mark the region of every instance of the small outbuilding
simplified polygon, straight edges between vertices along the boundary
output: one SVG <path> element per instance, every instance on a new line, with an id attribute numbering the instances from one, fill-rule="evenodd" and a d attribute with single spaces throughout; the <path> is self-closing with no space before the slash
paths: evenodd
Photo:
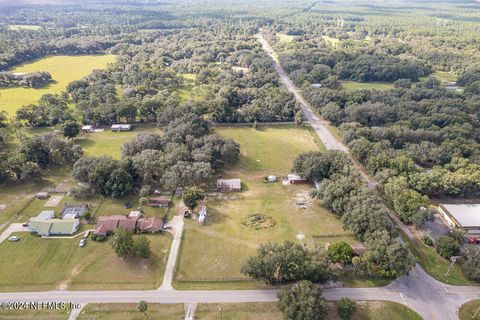
<path id="1" fill-rule="evenodd" d="M 36 194 L 36 198 L 39 199 L 47 199 L 49 197 L 49 193 L 47 192 L 39 192 Z"/>
<path id="2" fill-rule="evenodd" d="M 175 192 L 175 196 L 180 197 L 184 194 L 183 193 L 184 189 L 181 187 L 177 187 Z"/>
<path id="3" fill-rule="evenodd" d="M 128 218 L 140 218 L 142 215 L 142 211 L 138 210 L 133 210 L 135 211 L 131 211 L 128 215 Z"/>
<path id="4" fill-rule="evenodd" d="M 239 179 L 218 179 L 216 185 L 218 191 L 223 192 L 237 192 L 241 191 L 241 180 Z"/>
<path id="5" fill-rule="evenodd" d="M 198 214 L 198 220 L 200 223 L 204 223 L 206 220 L 208 216 L 207 215 L 207 209 L 204 205 L 200 207 L 200 210 Z"/>
<path id="6" fill-rule="evenodd" d="M 112 132 L 122 132 L 131 131 L 133 127 L 131 124 L 113 124 L 111 127 Z"/>
<path id="7" fill-rule="evenodd" d="M 94 126 L 92 125 L 83 125 L 81 129 L 82 132 L 85 133 L 90 133 L 94 131 Z"/>
<path id="8" fill-rule="evenodd" d="M 61 216 L 64 220 L 68 215 L 70 217 L 79 218 L 83 216 L 89 209 L 89 208 L 87 204 L 77 205 L 73 205 L 65 204 L 65 205 L 61 212 Z"/>
<path id="9" fill-rule="evenodd" d="M 168 208 L 170 204 L 170 198 L 168 197 L 164 197 L 160 196 L 158 197 L 152 197 L 148 199 L 148 205 L 151 207 L 155 207 Z"/>
<path id="10" fill-rule="evenodd" d="M 277 179 L 275 175 L 269 175 L 267 178 L 268 182 L 276 182 Z"/>
<path id="11" fill-rule="evenodd" d="M 287 177 L 288 182 L 291 184 L 303 184 L 307 182 L 307 180 L 303 178 L 296 174 L 288 174 Z"/>

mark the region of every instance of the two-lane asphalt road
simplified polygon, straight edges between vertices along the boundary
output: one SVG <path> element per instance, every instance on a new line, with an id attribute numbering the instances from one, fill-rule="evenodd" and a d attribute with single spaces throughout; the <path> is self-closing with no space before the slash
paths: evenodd
<path id="1" fill-rule="evenodd" d="M 338 300 L 345 297 L 358 301 L 391 301 L 403 304 L 413 309 L 426 320 L 457 320 L 457 310 L 464 303 L 471 300 L 480 298 L 480 287 L 452 286 L 441 283 L 427 274 L 417 265 L 410 275 L 398 279 L 385 287 L 375 288 L 327 288 L 323 290 L 326 300 Z M 187 291 L 165 290 L 145 290 L 141 291 L 59 291 L 37 292 L 22 292 L 0 293 L 0 302 L 67 302 L 84 304 L 89 303 L 137 303 L 142 300 L 152 303 L 177 304 L 220 303 L 269 302 L 277 301 L 277 290 L 203 290 Z"/>

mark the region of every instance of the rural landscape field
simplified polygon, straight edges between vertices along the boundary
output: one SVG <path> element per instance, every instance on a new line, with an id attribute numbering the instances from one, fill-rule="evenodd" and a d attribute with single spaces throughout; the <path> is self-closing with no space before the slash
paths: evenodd
<path id="1" fill-rule="evenodd" d="M 115 55 L 105 55 L 63 56 L 54 56 L 43 58 L 37 61 L 17 66 L 11 70 L 11 72 L 20 73 L 24 73 L 40 71 L 47 71 L 51 73 L 52 77 L 52 81 L 44 87 L 38 89 L 30 88 L 4 88 L 0 89 L 0 109 L 13 116 L 19 107 L 29 104 L 35 104 L 42 95 L 49 93 L 58 94 L 66 90 L 66 86 L 73 81 L 81 79 L 89 74 L 96 69 L 104 69 L 110 63 L 114 63 Z"/>
<path id="2" fill-rule="evenodd" d="M 480 3 L 476 0 L 435 1 L 431 0 L 268 0 L 264 1 L 202 0 L 84 0 L 0 1 L 0 319 L 104 319 L 357 320 L 480 319 Z"/>

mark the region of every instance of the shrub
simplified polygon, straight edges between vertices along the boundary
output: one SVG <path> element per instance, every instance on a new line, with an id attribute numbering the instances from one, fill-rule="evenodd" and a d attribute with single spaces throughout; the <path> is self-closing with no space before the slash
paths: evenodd
<path id="1" fill-rule="evenodd" d="M 105 240 L 106 240 L 107 237 L 103 235 L 97 235 L 93 234 L 91 237 L 92 241 L 101 242 Z"/>
<path id="2" fill-rule="evenodd" d="M 279 310 L 283 313 L 284 319 L 293 320 L 301 319 L 318 320 L 326 319 L 327 315 L 327 310 L 325 300 L 324 300 L 320 286 L 313 284 L 308 281 L 300 281 L 289 287 L 283 289 L 278 292 L 278 296 L 279 300 L 278 305 Z"/>
<path id="3" fill-rule="evenodd" d="M 90 211 L 86 211 L 83 216 L 86 220 L 89 220 L 91 217 L 91 213 Z"/>
<path id="4" fill-rule="evenodd" d="M 421 237 L 421 239 L 424 244 L 428 246 L 433 246 L 433 241 L 429 236 L 425 235 Z"/>
<path id="5" fill-rule="evenodd" d="M 475 245 L 466 245 L 462 252 L 462 258 L 461 265 L 463 272 L 467 278 L 477 281 L 480 281 L 480 248 Z"/>
<path id="6" fill-rule="evenodd" d="M 352 318 L 357 309 L 357 303 L 347 298 L 342 298 L 337 304 L 337 313 L 341 319 L 346 320 L 348 320 Z"/>
<path id="7" fill-rule="evenodd" d="M 351 260 L 353 256 L 353 251 L 352 247 L 342 240 L 341 242 L 335 243 L 329 246 L 328 251 L 329 258 L 334 262 L 339 262 L 344 264 L 348 264 L 351 263 Z"/>
<path id="8" fill-rule="evenodd" d="M 447 236 L 441 236 L 436 240 L 435 245 L 436 250 L 438 254 L 447 259 L 449 259 L 453 256 L 458 255 L 460 247 L 458 243 L 454 238 Z"/>

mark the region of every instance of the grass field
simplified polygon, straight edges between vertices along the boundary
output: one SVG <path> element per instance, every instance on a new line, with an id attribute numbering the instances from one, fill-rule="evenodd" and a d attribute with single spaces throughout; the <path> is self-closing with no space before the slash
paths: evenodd
<path id="1" fill-rule="evenodd" d="M 232 138 L 241 145 L 241 155 L 239 163 L 225 172 L 224 177 L 237 177 L 243 181 L 243 191 L 239 193 L 224 194 L 208 199 L 209 222 L 205 225 L 201 226 L 192 221 L 186 221 L 184 237 L 176 277 L 177 282 L 186 281 L 209 281 L 248 280 L 248 278 L 240 273 L 241 266 L 247 257 L 254 254 L 258 245 L 268 241 L 296 240 L 296 236 L 301 233 L 306 234 L 305 242 L 311 246 L 316 245 L 323 246 L 328 242 L 344 240 L 354 242 L 353 237 L 343 230 L 340 221 L 334 216 L 320 207 L 316 200 L 307 210 L 297 207 L 295 199 L 297 194 L 307 195 L 311 187 L 306 185 L 292 185 L 284 186 L 280 181 L 275 183 L 263 183 L 260 178 L 269 175 L 285 176 L 289 171 L 295 157 L 302 152 L 318 149 L 316 142 L 306 129 L 293 126 L 276 126 L 268 127 L 260 126 L 259 130 L 243 127 L 217 127 L 214 131 L 227 138 Z M 252 230 L 241 223 L 246 215 L 259 213 L 272 217 L 276 224 L 269 229 Z M 329 234 L 340 234 L 336 237 L 320 237 Z M 220 284 L 216 283 L 211 287 L 219 288 Z M 208 268 L 198 268 L 203 265 L 208 265 Z"/>
<path id="2" fill-rule="evenodd" d="M 426 272 L 438 280 L 445 283 L 453 285 L 475 285 L 476 283 L 467 279 L 463 274 L 458 264 L 454 265 L 447 276 L 446 273 L 451 262 L 438 255 L 432 247 L 427 247 L 418 241 L 417 243 L 413 243 L 404 236 L 404 240 L 406 240 L 409 247 L 418 259 L 419 262 Z"/>
<path id="3" fill-rule="evenodd" d="M 115 55 L 86 55 L 84 56 L 53 56 L 41 59 L 34 62 L 21 65 L 11 70 L 14 72 L 24 72 L 47 71 L 52 75 L 53 82 L 45 87 L 38 89 L 18 87 L 0 89 L 0 109 L 8 112 L 10 116 L 14 116 L 17 109 L 26 104 L 37 103 L 38 99 L 44 94 L 51 93 L 62 93 L 70 82 L 81 79 L 89 74 L 95 69 L 102 69 L 106 67 L 108 63 L 114 62 Z"/>
<path id="4" fill-rule="evenodd" d="M 36 193 L 46 187 L 51 187 L 58 186 L 59 184 L 71 186 L 75 184 L 73 177 L 71 177 L 69 168 L 64 168 L 48 169 L 43 174 L 43 180 L 38 182 L 12 183 L 4 184 L 1 186 L 0 199 L 0 205 L 5 205 L 6 207 L 0 210 L 0 224 L 1 224 L 12 218 L 14 222 L 18 218 L 15 216 L 30 203 Z"/>
<path id="5" fill-rule="evenodd" d="M 150 303 L 148 305 L 147 316 L 137 310 L 137 304 L 89 304 L 82 310 L 80 316 L 76 319 L 81 320 L 115 320 L 119 319 L 124 320 L 142 320 L 146 319 L 157 320 L 183 319 L 184 313 L 184 306 L 181 304 L 175 304 L 171 305 L 165 304 L 158 304 Z"/>
<path id="6" fill-rule="evenodd" d="M 475 300 L 464 304 L 460 307 L 459 312 L 459 319 L 462 320 L 480 320 L 480 300 Z"/>
<path id="7" fill-rule="evenodd" d="M 357 311 L 352 318 L 352 320 L 420 320 L 422 319 L 416 312 L 405 306 L 394 302 L 384 301 L 373 301 L 371 302 L 359 302 Z M 329 307 L 329 314 L 327 319 L 332 320 L 340 320 L 336 310 L 336 303 L 328 303 Z"/>
<path id="8" fill-rule="evenodd" d="M 428 76 L 420 78 L 422 79 L 420 80 L 425 80 L 429 78 L 429 77 L 433 77 L 441 81 L 452 82 L 456 81 L 457 79 L 457 77 L 454 73 L 450 72 L 440 71 L 436 71 L 434 72 Z"/>
<path id="9" fill-rule="evenodd" d="M 288 43 L 292 41 L 297 37 L 293 35 L 288 35 L 284 33 L 277 33 L 276 36 L 278 37 L 279 41 L 279 42 Z"/>
<path id="10" fill-rule="evenodd" d="M 345 90 L 374 90 L 372 89 L 379 90 L 386 90 L 394 88 L 392 83 L 382 82 L 365 82 L 347 81 L 343 81 L 341 85 L 342 89 Z"/>
<path id="11" fill-rule="evenodd" d="M 135 259 L 131 258 L 123 259 L 116 256 L 108 241 L 100 243 L 89 240 L 83 249 L 78 246 L 79 238 L 71 239 L 44 239 L 25 233 L 19 233 L 20 241 L 13 243 L 8 241 L 0 244 L 0 255 L 5 263 L 0 264 L 0 291 L 38 291 L 58 289 L 83 290 L 150 289 L 154 289 L 160 286 L 171 240 L 170 236 L 161 234 L 147 236 L 150 241 L 152 256 L 149 260 Z"/>
<path id="12" fill-rule="evenodd" d="M 42 27 L 38 25 L 9 25 L 8 28 L 10 30 L 38 30 L 42 29 Z"/>
<path id="13" fill-rule="evenodd" d="M 67 320 L 70 312 L 69 310 L 0 310 L 0 319 L 5 320 L 25 320 L 29 319 L 36 320 Z"/>
<path id="14" fill-rule="evenodd" d="M 327 36 L 322 36 L 322 39 L 328 44 L 334 48 L 335 48 L 340 44 L 340 40 L 339 39 Z"/>
<path id="15" fill-rule="evenodd" d="M 195 314 L 195 319 L 202 320 L 215 320 L 219 319 L 230 320 L 279 320 L 283 319 L 283 315 L 277 307 L 277 303 L 228 303 L 198 304 Z M 374 302 L 359 302 L 358 309 L 352 320 L 420 320 L 421 318 L 412 310 L 400 304 L 389 302 L 372 301 Z M 143 315 L 138 312 L 136 308 L 136 304 L 93 304 L 87 306 L 83 309 L 79 320 L 89 320 L 100 319 L 105 320 L 122 319 L 129 320 L 144 319 Z M 181 319 L 184 314 L 184 309 L 182 305 L 170 305 L 148 304 L 148 317 L 153 320 L 172 319 Z M 336 310 L 336 302 L 327 302 L 328 312 L 327 320 L 340 320 Z"/>
<path id="16" fill-rule="evenodd" d="M 82 133 L 76 138 L 76 142 L 80 144 L 83 148 L 85 155 L 92 156 L 109 156 L 115 159 L 120 159 L 123 144 L 133 139 L 139 134 L 143 132 L 162 132 L 157 127 L 148 125 L 144 125 L 140 126 L 136 126 L 132 131 L 126 132 L 112 132 L 109 128 L 105 128 L 105 132 L 91 133 Z"/>

